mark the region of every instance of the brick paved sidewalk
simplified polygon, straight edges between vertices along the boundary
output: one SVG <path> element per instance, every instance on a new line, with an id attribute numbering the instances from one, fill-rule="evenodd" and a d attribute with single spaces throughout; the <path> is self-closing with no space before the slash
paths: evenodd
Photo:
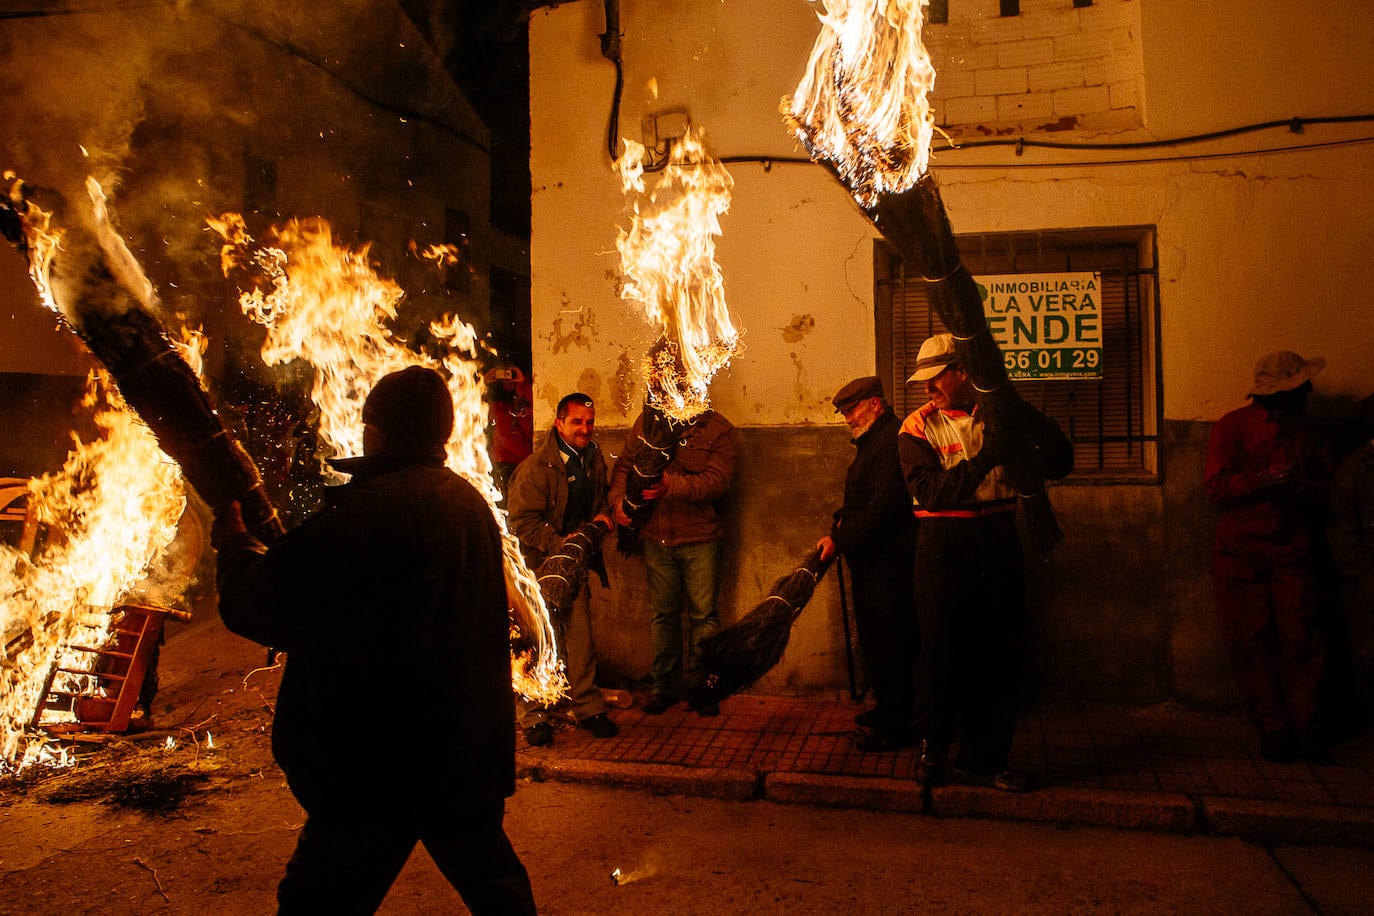
<path id="1" fill-rule="evenodd" d="M 622 732 L 615 738 L 600 740 L 570 726 L 560 728 L 552 747 L 532 749 L 519 742 L 522 771 L 539 778 L 571 778 L 732 797 L 760 797 L 959 814 L 1018 817 L 1178 829 L 1197 829 L 1329 841 L 1333 830 L 1351 844 L 1374 845 L 1374 735 L 1367 734 L 1336 747 L 1336 766 L 1320 767 L 1305 763 L 1273 764 L 1260 757 L 1254 732 L 1244 716 L 1202 712 L 1171 706 L 1054 705 L 1034 710 L 1020 720 L 1013 752 L 1013 765 L 1029 774 L 1037 791 L 1015 798 L 991 790 L 956 787 L 936 791 L 934 806 L 922 806 L 915 778 L 915 749 L 863 754 L 853 747 L 853 715 L 863 707 L 845 700 L 741 695 L 726 700 L 718 717 L 701 717 L 682 704 L 658 716 L 645 715 L 639 707 L 611 711 Z M 784 786 L 808 786 L 807 791 L 769 791 Z M 734 790 L 711 785 L 711 781 L 740 783 Z M 1234 830 L 1239 815 L 1251 826 Z M 1156 809 L 1141 820 L 1140 810 Z"/>

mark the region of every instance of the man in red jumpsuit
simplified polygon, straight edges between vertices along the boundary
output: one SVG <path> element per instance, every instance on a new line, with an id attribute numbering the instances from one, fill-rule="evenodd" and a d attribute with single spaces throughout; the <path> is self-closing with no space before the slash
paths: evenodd
<path id="1" fill-rule="evenodd" d="M 1297 756 L 1315 763 L 1331 763 L 1331 753 L 1317 729 L 1317 697 L 1324 666 L 1324 651 L 1316 626 L 1316 551 L 1332 464 L 1325 441 L 1307 420 L 1304 407 L 1315 375 L 1326 365 L 1321 357 L 1306 359 L 1288 350 L 1265 355 L 1257 364 L 1250 404 L 1224 415 L 1211 431 L 1205 467 L 1205 489 L 1219 509 L 1213 568 L 1216 607 L 1238 685 L 1260 729 L 1262 756 L 1274 762 L 1289 762 Z"/>

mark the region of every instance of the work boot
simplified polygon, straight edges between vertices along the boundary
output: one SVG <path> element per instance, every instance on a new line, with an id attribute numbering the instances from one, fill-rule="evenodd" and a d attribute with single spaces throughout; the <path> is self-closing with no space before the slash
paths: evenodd
<path id="1" fill-rule="evenodd" d="M 539 722 L 525 729 L 524 734 L 527 744 L 532 747 L 537 747 L 549 745 L 553 742 L 553 730 L 549 722 Z"/>
<path id="2" fill-rule="evenodd" d="M 871 728 L 878 724 L 878 710 L 876 708 L 866 710 L 857 714 L 854 718 L 855 725 L 860 727 Z"/>
<path id="3" fill-rule="evenodd" d="M 578 722 L 578 727 L 592 733 L 594 737 L 601 739 L 613 737 L 618 734 L 618 726 L 603 713 L 592 716 Z"/>

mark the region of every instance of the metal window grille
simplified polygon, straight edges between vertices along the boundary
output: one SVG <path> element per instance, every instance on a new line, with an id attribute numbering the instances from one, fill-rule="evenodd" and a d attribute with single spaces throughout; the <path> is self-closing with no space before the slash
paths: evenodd
<path id="1" fill-rule="evenodd" d="M 1102 272 L 1103 376 L 1098 379 L 1016 380 L 1019 394 L 1056 419 L 1075 444 L 1075 477 L 1105 480 L 1118 477 L 1135 481 L 1158 474 L 1159 410 L 1155 309 L 1154 230 L 1147 228 L 974 235 L 958 238 L 963 262 L 973 275 L 1086 271 Z M 901 259 L 886 241 L 879 239 L 875 249 L 877 363 L 895 409 L 903 417 L 928 399 L 923 386 L 906 386 L 923 340 L 946 329 L 928 303 L 926 281 L 906 273 Z"/>

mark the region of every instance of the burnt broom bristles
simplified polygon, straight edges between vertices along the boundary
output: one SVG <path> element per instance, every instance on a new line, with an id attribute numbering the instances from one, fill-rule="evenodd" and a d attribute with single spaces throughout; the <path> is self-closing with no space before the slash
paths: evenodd
<path id="1" fill-rule="evenodd" d="M 777 664 L 786 649 L 793 624 L 813 594 L 817 583 L 833 562 L 833 557 L 821 562 L 819 550 L 815 550 L 796 569 L 776 581 L 767 598 L 737 622 L 704 639 L 702 643 L 696 683 L 688 690 L 686 700 L 691 707 L 698 708 L 716 703 L 751 685 Z"/>
<path id="2" fill-rule="evenodd" d="M 552 612 L 569 610 L 587 575 L 589 561 L 599 554 L 601 544 L 608 530 L 604 522 L 592 521 L 583 524 L 564 537 L 558 548 L 546 557 L 535 572 L 547 608 Z"/>

